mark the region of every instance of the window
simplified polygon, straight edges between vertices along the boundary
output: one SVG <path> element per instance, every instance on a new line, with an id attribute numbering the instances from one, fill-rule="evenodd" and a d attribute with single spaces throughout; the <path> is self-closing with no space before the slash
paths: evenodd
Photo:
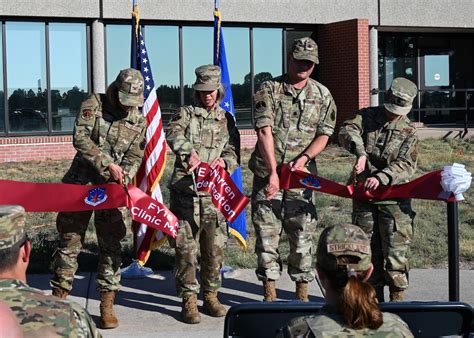
<path id="1" fill-rule="evenodd" d="M 262 82 L 272 79 L 274 77 L 281 75 L 283 71 L 282 67 L 283 63 L 282 29 L 266 28 L 255 28 L 253 31 L 253 40 L 254 44 L 253 48 L 254 52 L 253 59 L 254 57 L 254 79 L 255 91 L 258 90 Z"/>
<path id="2" fill-rule="evenodd" d="M 183 27 L 183 66 L 184 88 L 184 104 L 193 104 L 193 93 L 192 86 L 195 81 L 195 69 L 202 65 L 213 63 L 213 27 Z"/>
<path id="3" fill-rule="evenodd" d="M 223 32 L 228 70 L 231 83 L 231 87 L 234 103 L 234 108 L 238 126 L 246 126 L 248 127 L 252 125 L 251 104 L 252 99 L 251 90 L 250 65 L 249 28 L 234 28 L 224 27 Z"/>
<path id="4" fill-rule="evenodd" d="M 145 39 L 154 80 L 157 90 L 157 94 L 164 124 L 166 125 L 173 114 L 179 109 L 180 103 L 180 89 L 179 66 L 179 35 L 177 26 L 150 26 L 145 26 Z"/>
<path id="5" fill-rule="evenodd" d="M 86 96 L 88 92 L 87 71 L 87 65 L 86 28 L 86 24 L 73 24 L 53 23 L 49 25 L 49 30 L 51 91 L 52 125 L 54 131 L 72 131 L 74 124 L 75 117 L 79 111 L 82 101 Z"/>
<path id="6" fill-rule="evenodd" d="M 45 23 L 10 22 L 6 22 L 7 79 L 8 111 L 11 132 L 23 132 L 44 131 L 48 131 L 48 109 L 46 67 L 45 36 Z"/>
<path id="7" fill-rule="evenodd" d="M 114 81 L 121 70 L 130 67 L 131 53 L 131 25 L 106 25 L 106 55 L 107 85 Z"/>

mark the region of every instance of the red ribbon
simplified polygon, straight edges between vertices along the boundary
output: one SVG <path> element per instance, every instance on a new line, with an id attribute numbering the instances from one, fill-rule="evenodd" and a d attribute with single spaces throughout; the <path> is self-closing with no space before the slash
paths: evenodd
<path id="1" fill-rule="evenodd" d="M 403 184 L 391 186 L 380 186 L 374 191 L 366 191 L 363 187 L 363 183 L 358 183 L 355 187 L 352 185 L 344 185 L 298 170 L 292 171 L 288 165 L 283 165 L 281 169 L 280 180 L 280 186 L 282 189 L 305 188 L 333 195 L 360 200 L 381 200 L 407 198 L 411 198 L 431 200 L 455 201 L 454 196 L 449 192 L 445 192 L 441 185 L 441 170 L 428 173 L 410 182 Z"/>
<path id="2" fill-rule="evenodd" d="M 227 221 L 232 223 L 249 202 L 249 200 L 246 196 L 242 194 L 229 175 L 222 166 L 218 166 L 214 169 L 211 169 L 208 163 L 201 162 L 196 171 L 197 173 L 196 180 L 197 190 L 208 192 L 211 196 L 213 203 L 219 211 L 223 214 Z"/>
<path id="3" fill-rule="evenodd" d="M 0 180 L 0 204 L 17 205 L 23 206 L 27 212 L 68 212 L 109 209 L 127 206 L 130 211 L 132 219 L 158 230 L 162 231 L 174 238 L 179 227 L 178 220 L 163 204 L 155 200 L 133 185 L 129 185 L 126 189 L 122 186 L 117 184 L 106 184 L 93 186 L 89 185 L 83 185 L 52 183 L 36 183 Z"/>

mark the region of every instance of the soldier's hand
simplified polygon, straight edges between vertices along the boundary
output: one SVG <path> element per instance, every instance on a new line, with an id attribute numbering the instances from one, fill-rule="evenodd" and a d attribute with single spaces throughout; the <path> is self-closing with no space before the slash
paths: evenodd
<path id="1" fill-rule="evenodd" d="M 368 177 L 364 183 L 364 186 L 365 190 L 371 191 L 377 189 L 380 183 L 378 179 L 374 177 Z"/>
<path id="2" fill-rule="evenodd" d="M 199 156 L 195 150 L 192 150 L 188 158 L 188 172 L 190 172 L 194 171 L 201 162 Z"/>
<path id="3" fill-rule="evenodd" d="M 278 192 L 280 190 L 279 183 L 279 179 L 278 174 L 275 172 L 270 174 L 269 178 L 269 182 L 265 189 L 265 194 L 267 199 L 269 200 L 273 198 Z"/>
<path id="4" fill-rule="evenodd" d="M 220 157 L 219 157 L 215 159 L 210 163 L 210 165 L 211 169 L 215 169 L 218 165 L 219 166 L 225 169 L 226 165 L 224 159 Z"/>
<path id="5" fill-rule="evenodd" d="M 113 180 L 120 184 L 123 184 L 124 177 L 124 173 L 122 168 L 119 165 L 112 163 L 108 165 L 108 169 L 110 173 Z"/>
<path id="6" fill-rule="evenodd" d="M 358 158 L 355 164 L 353 169 L 356 174 L 358 174 L 362 173 L 365 169 L 367 159 L 368 158 L 364 155 Z"/>
<path id="7" fill-rule="evenodd" d="M 304 154 L 296 159 L 296 160 L 289 163 L 289 165 L 291 169 L 291 171 L 300 170 L 304 170 L 306 164 L 309 160 L 309 159 L 308 155 Z"/>

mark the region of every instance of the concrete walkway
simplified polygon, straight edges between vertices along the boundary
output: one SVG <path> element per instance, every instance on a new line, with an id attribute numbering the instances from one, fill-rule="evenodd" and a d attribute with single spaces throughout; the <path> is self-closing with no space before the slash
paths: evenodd
<path id="1" fill-rule="evenodd" d="M 202 323 L 195 325 L 187 325 L 180 321 L 181 300 L 175 295 L 174 280 L 171 271 L 159 271 L 154 275 L 146 279 L 129 280 L 122 280 L 122 289 L 118 294 L 116 310 L 120 325 L 116 330 L 100 330 L 105 337 L 222 337 L 224 324 L 224 318 L 213 318 L 202 314 Z M 448 271 L 433 269 L 415 269 L 410 272 L 410 287 L 406 294 L 408 301 L 448 301 Z M 260 301 L 262 297 L 262 289 L 261 284 L 256 277 L 253 270 L 236 270 L 230 278 L 225 278 L 220 293 L 220 299 L 223 304 L 229 307 L 235 304 L 252 301 Z M 85 307 L 97 323 L 99 314 L 99 296 L 95 288 L 95 273 L 85 273 L 76 276 L 73 293 L 70 298 Z M 460 300 L 474 306 L 474 270 L 461 270 L 460 275 L 461 282 Z M 285 272 L 277 284 L 278 297 L 282 300 L 294 300 L 294 285 Z M 28 275 L 28 281 L 31 286 L 50 292 L 49 285 L 49 275 Z M 310 301 L 324 301 L 318 286 L 315 282 L 310 284 Z M 201 310 L 202 300 L 198 304 Z"/>

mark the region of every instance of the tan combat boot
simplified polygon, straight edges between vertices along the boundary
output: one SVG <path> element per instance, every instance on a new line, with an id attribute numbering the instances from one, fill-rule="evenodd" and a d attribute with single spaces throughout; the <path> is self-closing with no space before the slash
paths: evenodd
<path id="1" fill-rule="evenodd" d="M 277 297 L 276 294 L 275 281 L 273 280 L 268 280 L 263 282 L 264 292 L 264 297 L 263 301 L 267 302 L 271 302 L 275 301 Z"/>
<path id="2" fill-rule="evenodd" d="M 60 288 L 55 287 L 53 288 L 52 289 L 52 295 L 57 297 L 61 299 L 66 299 L 69 293 L 67 290 Z"/>
<path id="3" fill-rule="evenodd" d="M 391 303 L 392 302 L 399 302 L 404 300 L 404 291 L 403 289 L 395 288 L 390 288 L 390 295 L 389 295 Z"/>
<path id="4" fill-rule="evenodd" d="M 203 308 L 207 311 L 210 316 L 217 317 L 224 317 L 227 312 L 227 311 L 224 307 L 219 301 L 217 297 L 217 292 L 215 291 L 205 291 L 204 294 L 204 299 Z"/>
<path id="5" fill-rule="evenodd" d="M 100 294 L 101 301 L 100 306 L 100 327 L 103 329 L 112 329 L 118 327 L 118 321 L 115 314 L 113 307 L 115 296 L 116 291 L 101 291 Z"/>
<path id="6" fill-rule="evenodd" d="M 308 302 L 309 301 L 308 296 L 308 282 L 304 282 L 306 281 L 302 282 L 296 282 L 296 299 L 304 302 Z"/>
<path id="7" fill-rule="evenodd" d="M 181 313 L 183 322 L 190 324 L 195 324 L 200 323 L 201 319 L 197 306 L 197 295 L 195 294 L 191 294 L 193 295 L 189 295 L 182 299 L 182 311 Z"/>

